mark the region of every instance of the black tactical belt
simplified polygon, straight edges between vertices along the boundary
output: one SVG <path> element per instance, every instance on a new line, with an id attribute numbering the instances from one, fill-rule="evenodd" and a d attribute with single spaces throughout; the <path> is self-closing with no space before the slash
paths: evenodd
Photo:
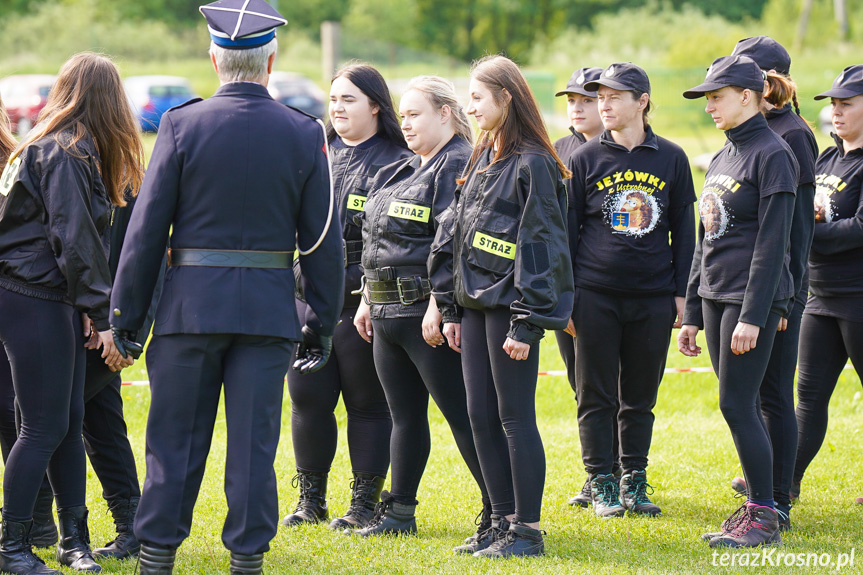
<path id="1" fill-rule="evenodd" d="M 236 267 L 245 268 L 258 268 L 287 269 L 292 267 L 294 252 L 257 251 L 247 250 L 218 250 L 196 249 L 170 249 L 168 257 L 168 264 L 172 266 Z"/>
<path id="2" fill-rule="evenodd" d="M 365 284 L 368 289 L 368 303 L 379 304 L 387 304 L 400 303 L 406 305 L 428 299 L 431 292 L 429 279 L 418 276 L 409 277 L 399 277 L 395 279 L 378 281 L 366 280 Z"/>
<path id="3" fill-rule="evenodd" d="M 346 268 L 352 265 L 360 264 L 361 262 L 363 240 L 347 240 L 342 243 L 344 243 L 344 260 Z"/>

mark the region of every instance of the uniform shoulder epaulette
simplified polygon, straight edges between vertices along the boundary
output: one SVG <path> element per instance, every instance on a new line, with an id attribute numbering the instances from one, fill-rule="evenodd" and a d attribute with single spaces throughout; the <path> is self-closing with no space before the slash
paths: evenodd
<path id="1" fill-rule="evenodd" d="M 305 116 L 310 118 L 315 121 L 318 121 L 319 119 L 317 116 L 310 114 L 296 107 L 285 104 L 285 107 L 300 113 L 301 114 Z"/>
<path id="2" fill-rule="evenodd" d="M 168 110 L 169 111 L 180 109 L 190 105 L 196 103 L 203 101 L 205 99 L 198 97 L 189 100 L 183 103 L 173 107 Z"/>

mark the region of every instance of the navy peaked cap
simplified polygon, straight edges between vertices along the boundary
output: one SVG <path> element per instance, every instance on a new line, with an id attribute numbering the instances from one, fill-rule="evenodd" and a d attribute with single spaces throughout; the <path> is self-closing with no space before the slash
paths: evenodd
<path id="1" fill-rule="evenodd" d="M 262 46 L 272 40 L 275 36 L 275 28 L 287 24 L 287 20 L 282 17 L 273 7 L 264 0 L 219 0 L 198 8 L 206 19 L 211 39 L 216 45 L 229 49 L 246 49 Z"/>
<path id="2" fill-rule="evenodd" d="M 790 73 L 791 61 L 790 55 L 784 47 L 774 39 L 767 36 L 757 36 L 738 41 L 731 55 L 739 55 L 746 56 L 754 60 L 762 70 L 774 70 L 779 73 L 787 75 Z"/>
<path id="3" fill-rule="evenodd" d="M 815 96 L 814 100 L 820 100 L 826 98 L 835 98 L 844 99 L 863 94 L 863 65 L 857 65 L 846 67 L 843 71 L 833 82 L 832 89 Z"/>
<path id="4" fill-rule="evenodd" d="M 740 88 L 763 92 L 765 78 L 764 73 L 755 61 L 746 56 L 734 55 L 717 58 L 707 72 L 705 81 L 701 84 L 684 92 L 683 96 L 688 99 L 698 99 L 708 92 L 716 91 L 728 86 L 735 86 Z"/>
<path id="5" fill-rule="evenodd" d="M 596 80 L 601 76 L 603 69 L 596 67 L 588 67 L 575 70 L 564 89 L 556 93 L 555 96 L 560 96 L 568 94 L 578 94 L 589 97 L 596 97 L 596 92 L 584 89 L 585 84 Z"/>

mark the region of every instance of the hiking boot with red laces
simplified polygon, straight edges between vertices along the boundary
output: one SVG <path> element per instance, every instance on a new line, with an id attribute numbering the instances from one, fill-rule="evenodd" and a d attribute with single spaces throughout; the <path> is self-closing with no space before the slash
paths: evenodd
<path id="1" fill-rule="evenodd" d="M 776 510 L 768 507 L 747 503 L 742 516 L 736 526 L 729 532 L 710 540 L 709 544 L 711 548 L 720 547 L 756 547 L 760 545 L 776 544 L 781 542 L 781 537 L 779 532 L 778 515 Z"/>
<path id="2" fill-rule="evenodd" d="M 704 533 L 701 537 L 701 539 L 708 542 L 713 539 L 729 533 L 735 529 L 744 516 L 747 506 L 747 502 L 745 502 L 726 519 L 722 522 L 719 532 L 712 532 Z"/>

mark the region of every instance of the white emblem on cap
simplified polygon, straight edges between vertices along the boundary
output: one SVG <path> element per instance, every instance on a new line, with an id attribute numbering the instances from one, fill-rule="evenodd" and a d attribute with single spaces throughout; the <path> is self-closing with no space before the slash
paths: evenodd
<path id="1" fill-rule="evenodd" d="M 582 74 L 576 79 L 576 83 L 580 85 L 584 84 L 585 78 L 584 74 Z"/>
<path id="2" fill-rule="evenodd" d="M 609 66 L 605 73 L 606 76 L 609 77 L 613 76 L 615 72 L 614 66 Z"/>
<path id="3" fill-rule="evenodd" d="M 836 81 L 837 84 L 841 84 L 842 83 L 844 79 L 845 71 L 843 70 L 840 74 Z"/>
<path id="4" fill-rule="evenodd" d="M 712 74 L 713 68 L 712 64 L 707 70 L 707 74 L 705 74 L 709 77 Z"/>
<path id="5" fill-rule="evenodd" d="M 209 6 L 202 6 L 198 9 L 203 13 L 203 10 L 208 10 L 230 12 L 238 13 L 239 15 L 233 33 L 229 36 L 231 40 L 235 40 L 242 24 L 243 19 L 245 15 L 251 15 L 279 22 L 277 25 L 284 25 L 289 22 L 283 18 L 282 18 L 254 11 L 246 10 L 250 0 L 246 0 L 240 9 L 229 8 Z M 264 33 L 270 33 L 268 31 Z"/>

